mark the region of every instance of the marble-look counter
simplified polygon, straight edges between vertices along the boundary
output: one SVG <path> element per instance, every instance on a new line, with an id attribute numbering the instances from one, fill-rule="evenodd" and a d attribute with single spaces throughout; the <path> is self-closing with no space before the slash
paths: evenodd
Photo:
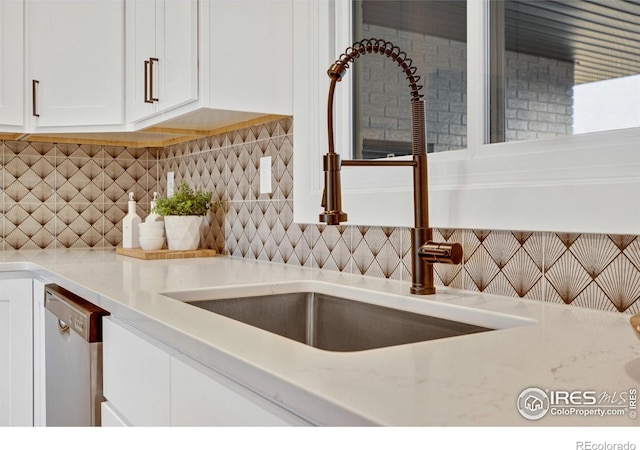
<path id="1" fill-rule="evenodd" d="M 26 270 L 77 293 L 141 330 L 321 425 L 356 425 L 549 426 L 638 426 L 640 419 L 631 419 L 629 392 L 640 388 L 640 344 L 629 327 L 629 316 L 541 302 L 515 299 L 443 288 L 435 296 L 421 297 L 409 295 L 408 283 L 227 257 L 147 261 L 117 255 L 114 250 L 30 250 L 0 253 L 0 271 Z M 239 288 L 260 294 L 285 289 L 314 289 L 447 318 L 498 328 L 490 332 L 359 352 L 341 353 L 320 350 L 196 308 L 162 293 L 206 288 L 220 296 Z M 533 386 L 544 391 L 594 391 L 602 411 L 622 400 L 623 416 L 546 415 L 536 422 L 521 417 L 516 405 L 522 391 Z M 602 395 L 611 397 L 602 405 Z"/>

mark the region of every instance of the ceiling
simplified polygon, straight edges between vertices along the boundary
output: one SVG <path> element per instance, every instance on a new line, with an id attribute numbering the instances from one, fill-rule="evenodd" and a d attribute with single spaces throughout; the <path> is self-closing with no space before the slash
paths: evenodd
<path id="1" fill-rule="evenodd" d="M 504 5 L 505 36 L 506 50 L 513 51 L 561 60 L 575 62 L 575 80 L 576 84 L 631 75 L 640 73 L 640 0 L 570 0 L 558 1 L 536 0 L 515 0 L 501 1 L 493 0 L 493 5 Z M 364 0 L 362 12 L 364 23 L 380 25 L 466 42 L 466 1 L 390 1 Z"/>

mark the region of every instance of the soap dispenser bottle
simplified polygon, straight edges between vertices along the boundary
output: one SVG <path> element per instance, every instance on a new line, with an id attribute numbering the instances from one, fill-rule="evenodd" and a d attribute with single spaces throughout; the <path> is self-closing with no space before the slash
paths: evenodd
<path id="1" fill-rule="evenodd" d="M 127 249 L 140 247 L 139 240 L 139 224 L 141 223 L 141 219 L 136 212 L 136 203 L 133 192 L 129 192 L 128 213 L 123 220 L 123 248 Z"/>
<path id="2" fill-rule="evenodd" d="M 163 221 L 163 217 L 162 216 L 158 214 L 153 212 L 153 210 L 159 197 L 159 193 L 154 191 L 153 195 L 153 199 L 150 203 L 150 214 L 145 218 L 145 222 L 150 222 Z"/>

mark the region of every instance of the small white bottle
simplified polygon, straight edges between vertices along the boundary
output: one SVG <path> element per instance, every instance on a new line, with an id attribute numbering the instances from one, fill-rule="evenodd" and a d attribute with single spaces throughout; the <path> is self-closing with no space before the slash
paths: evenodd
<path id="1" fill-rule="evenodd" d="M 154 207 L 155 209 L 157 199 L 159 198 L 159 193 L 154 191 L 153 195 L 153 199 L 150 203 L 150 214 L 145 218 L 145 222 L 150 222 L 163 221 L 163 217 L 162 216 L 158 214 L 153 212 Z"/>
<path id="2" fill-rule="evenodd" d="M 139 224 L 141 223 L 141 219 L 136 212 L 136 203 L 133 192 L 129 192 L 128 213 L 123 220 L 123 248 L 127 249 L 140 247 L 139 240 Z"/>

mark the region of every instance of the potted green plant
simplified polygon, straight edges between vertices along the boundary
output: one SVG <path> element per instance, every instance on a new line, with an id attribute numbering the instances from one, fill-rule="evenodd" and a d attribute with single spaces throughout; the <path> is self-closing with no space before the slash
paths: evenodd
<path id="1" fill-rule="evenodd" d="M 199 188 L 194 191 L 184 180 L 171 197 L 165 197 L 157 199 L 151 212 L 164 216 L 165 230 L 169 250 L 194 250 L 198 248 L 200 241 L 200 230 L 205 215 L 210 211 L 216 211 L 223 203 L 219 201 L 212 202 L 212 193 L 203 191 Z"/>

